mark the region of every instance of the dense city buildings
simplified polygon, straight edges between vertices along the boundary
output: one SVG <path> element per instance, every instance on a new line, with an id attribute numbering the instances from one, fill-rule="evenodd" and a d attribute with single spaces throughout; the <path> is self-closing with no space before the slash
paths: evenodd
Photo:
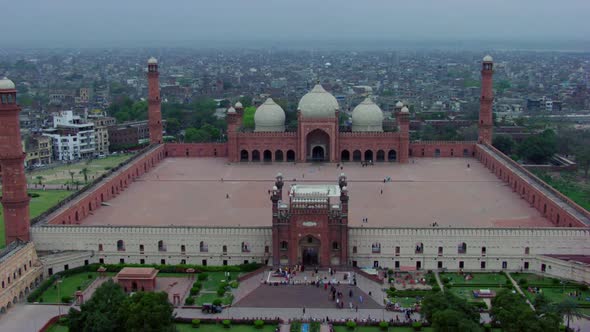
<path id="1" fill-rule="evenodd" d="M 88 158 L 92 157 L 96 155 L 96 136 L 94 124 L 86 122 L 79 116 L 73 114 L 73 111 L 64 111 L 54 114 L 53 119 L 53 128 L 45 129 L 43 135 L 51 138 L 54 154 L 54 159 L 62 161 L 71 161 L 79 159 Z"/>

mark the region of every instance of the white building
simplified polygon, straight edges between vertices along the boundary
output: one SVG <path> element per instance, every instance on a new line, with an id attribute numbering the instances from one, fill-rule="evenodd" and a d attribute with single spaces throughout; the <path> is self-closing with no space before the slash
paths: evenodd
<path id="1" fill-rule="evenodd" d="M 96 154 L 96 141 L 95 128 L 93 123 L 84 123 L 79 116 L 74 115 L 72 110 L 68 111 L 62 111 L 54 115 L 53 120 L 53 128 L 44 130 L 44 136 L 52 137 L 54 159 L 64 161 L 69 161 L 86 158 L 94 157 Z"/>

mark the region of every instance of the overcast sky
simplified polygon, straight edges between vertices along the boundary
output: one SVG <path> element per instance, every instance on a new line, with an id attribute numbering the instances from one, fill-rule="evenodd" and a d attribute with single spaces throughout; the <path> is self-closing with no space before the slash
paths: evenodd
<path id="1" fill-rule="evenodd" d="M 153 46 L 160 42 L 219 40 L 228 41 L 281 41 L 385 39 L 394 40 L 534 40 L 538 41 L 587 40 L 590 32 L 590 0 L 329 0 L 88 0 L 0 0 L 2 41 L 9 44 L 40 46 L 53 43 L 71 46 L 117 42 L 149 43 Z"/>

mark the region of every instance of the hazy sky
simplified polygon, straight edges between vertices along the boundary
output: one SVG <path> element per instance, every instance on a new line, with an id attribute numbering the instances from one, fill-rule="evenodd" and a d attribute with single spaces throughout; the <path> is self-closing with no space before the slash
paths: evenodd
<path id="1" fill-rule="evenodd" d="M 532 39 L 537 41 L 589 39 L 590 27 L 590 0 L 329 0 L 152 0 L 0 0 L 0 28 L 2 32 L 2 43 L 45 47 L 49 43 L 69 45 L 114 42 L 150 43 L 184 41 L 221 40 L 225 41 L 290 40 L 339 40 L 374 39 L 409 40 L 517 40 Z"/>

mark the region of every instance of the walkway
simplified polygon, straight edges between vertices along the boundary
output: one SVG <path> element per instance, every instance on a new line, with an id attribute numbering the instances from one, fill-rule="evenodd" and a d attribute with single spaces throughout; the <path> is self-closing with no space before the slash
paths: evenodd
<path id="1" fill-rule="evenodd" d="M 506 274 L 509 279 L 512 283 L 514 287 L 519 294 L 524 297 L 526 302 L 531 308 L 534 312 L 536 310 L 532 304 L 521 289 L 516 281 L 514 280 L 509 272 L 506 272 Z"/>
<path id="2" fill-rule="evenodd" d="M 444 294 L 444 285 L 441 281 L 440 276 L 438 272 L 439 271 L 434 271 L 435 278 L 439 287 L 442 293 L 443 292 Z"/>

